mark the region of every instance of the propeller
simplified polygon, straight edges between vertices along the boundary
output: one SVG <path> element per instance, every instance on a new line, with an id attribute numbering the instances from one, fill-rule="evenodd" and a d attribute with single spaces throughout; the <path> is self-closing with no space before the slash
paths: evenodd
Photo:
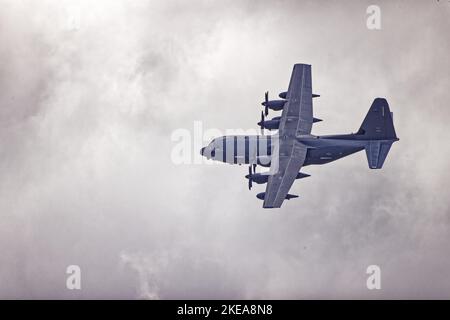
<path id="1" fill-rule="evenodd" d="M 265 93 L 265 105 L 264 103 L 265 109 L 265 116 L 267 116 L 269 112 L 268 106 L 269 98 L 269 93 L 267 90 Z"/>
<path id="2" fill-rule="evenodd" d="M 249 170 L 248 181 L 249 179 L 248 186 L 249 190 L 251 190 L 252 186 L 252 177 L 253 173 L 255 173 L 257 164 L 253 164 L 249 166 Z"/>
<path id="3" fill-rule="evenodd" d="M 252 187 L 252 181 L 251 177 L 252 173 L 252 166 L 249 166 L 249 170 L 248 183 L 248 187 L 250 191 Z"/>
<path id="4" fill-rule="evenodd" d="M 257 124 L 259 125 L 261 130 L 261 134 L 264 135 L 264 123 L 265 119 L 263 111 L 261 111 L 261 121 Z"/>

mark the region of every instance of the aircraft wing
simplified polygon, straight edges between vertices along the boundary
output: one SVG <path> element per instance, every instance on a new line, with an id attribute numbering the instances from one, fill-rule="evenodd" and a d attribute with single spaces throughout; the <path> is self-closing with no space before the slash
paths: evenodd
<path id="1" fill-rule="evenodd" d="M 300 170 L 306 157 L 307 147 L 295 139 L 300 135 L 310 134 L 313 122 L 312 97 L 311 65 L 296 64 L 293 69 L 287 94 L 286 96 L 287 100 L 282 112 L 278 134 L 278 143 L 276 143 L 272 154 L 271 166 L 270 170 L 271 174 L 269 177 L 264 198 L 263 208 L 280 208 L 287 195 L 289 197 L 288 193 Z"/>

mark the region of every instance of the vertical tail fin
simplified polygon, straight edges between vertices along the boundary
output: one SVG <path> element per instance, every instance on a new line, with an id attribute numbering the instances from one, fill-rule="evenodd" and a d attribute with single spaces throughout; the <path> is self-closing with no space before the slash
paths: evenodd
<path id="1" fill-rule="evenodd" d="M 397 139 L 393 123 L 393 118 L 387 101 L 383 98 L 376 98 L 373 102 L 360 128 L 357 133 L 359 135 L 363 135 L 365 139 L 372 139 L 376 140 L 383 139 Z"/>

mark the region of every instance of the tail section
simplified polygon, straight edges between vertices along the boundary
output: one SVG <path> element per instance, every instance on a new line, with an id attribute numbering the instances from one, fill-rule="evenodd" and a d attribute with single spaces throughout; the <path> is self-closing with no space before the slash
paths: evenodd
<path id="1" fill-rule="evenodd" d="M 383 165 L 392 144 L 394 142 L 399 140 L 396 135 L 393 123 L 393 115 L 389 108 L 387 101 L 383 98 L 376 98 L 373 102 L 360 128 L 357 133 L 358 136 L 362 136 L 363 140 L 369 140 L 365 148 L 369 166 L 372 169 L 380 169 Z"/>
<path id="2" fill-rule="evenodd" d="M 366 147 L 365 148 L 369 166 L 369 168 L 374 169 L 381 169 L 383 165 L 391 146 L 394 141 L 385 142 L 375 141 L 370 141 Z"/>
<path id="3" fill-rule="evenodd" d="M 357 135 L 362 135 L 366 139 L 373 140 L 378 140 L 382 139 L 384 140 L 393 139 L 393 140 L 397 139 L 393 123 L 392 112 L 391 114 L 390 109 L 386 99 L 382 98 L 376 98 L 373 102 L 360 128 L 357 133 Z"/>

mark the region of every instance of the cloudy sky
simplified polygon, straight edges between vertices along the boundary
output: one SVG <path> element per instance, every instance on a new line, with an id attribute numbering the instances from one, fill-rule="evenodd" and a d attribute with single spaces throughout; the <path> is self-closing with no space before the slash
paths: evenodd
<path id="1" fill-rule="evenodd" d="M 128 298 L 132 299 L 215 298 L 450 298 L 450 198 L 449 133 L 450 4 L 445 1 L 177 1 L 0 0 L 0 298 Z M 293 63 L 312 63 L 314 91 L 322 95 L 314 104 L 315 116 L 325 120 L 313 127 L 313 134 L 356 132 L 374 97 L 386 97 L 390 104 L 400 142 L 394 144 L 382 170 L 369 170 L 364 152 L 324 166 L 303 169 L 313 177 L 295 183 L 292 192 L 301 198 L 285 203 L 280 210 L 263 210 L 255 193 L 263 191 L 263 185 L 247 191 L 246 167 L 198 164 L 174 164 L 171 155 L 175 144 L 171 133 L 184 128 L 193 134 L 195 121 L 201 121 L 203 129 L 256 129 L 264 90 L 275 94 L 286 89 Z M 376 263 L 382 271 L 382 290 L 366 289 L 366 267 Z M 67 266 L 76 264 L 82 269 L 82 290 L 66 289 Z M 381 30 L 368 30 L 366 8 L 373 3 L 381 8 Z M 199 152 L 192 144 L 192 157 Z"/>

